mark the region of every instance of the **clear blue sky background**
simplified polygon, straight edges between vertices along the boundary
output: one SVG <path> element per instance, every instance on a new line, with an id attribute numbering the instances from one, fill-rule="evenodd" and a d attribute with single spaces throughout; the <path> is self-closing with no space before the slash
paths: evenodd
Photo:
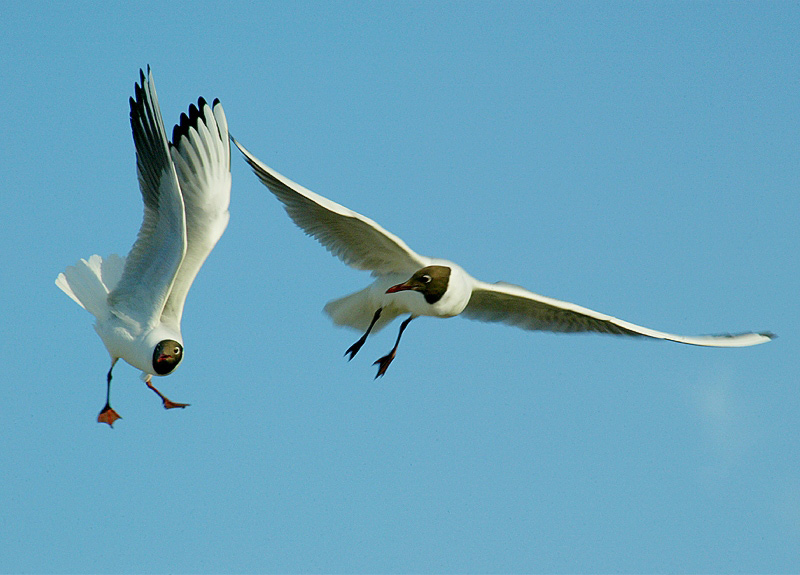
<path id="1" fill-rule="evenodd" d="M 800 212 L 800 5 L 793 3 L 281 3 L 141 2 L 119 5 L 4 3 L 0 20 L 1 181 L 2 400 L 0 404 L 0 572 L 800 572 L 800 387 L 798 379 L 798 216 Z M 111 429 L 94 421 L 103 404 L 108 357 L 86 313 L 55 288 L 54 276 L 83 256 L 128 252 L 142 219 L 127 105 L 140 69 L 151 64 L 168 130 L 197 96 L 222 99 L 233 134 L 265 162 L 307 187 L 375 219 L 422 254 L 453 259 L 480 279 L 508 281 L 654 328 L 688 334 L 772 329 L 780 339 L 756 348 L 723 350 L 597 335 L 553 335 L 455 319 L 414 321 L 387 376 L 376 383 L 371 362 L 392 347 L 397 324 L 373 337 L 350 364 L 342 355 L 359 334 L 333 326 L 321 311 L 326 301 L 366 286 L 368 274 L 347 268 L 302 234 L 235 153 L 230 226 L 190 291 L 184 318 L 185 362 L 159 386 L 167 395 L 192 407 L 167 412 L 126 363 L 115 368 L 114 405 L 124 418 Z"/>

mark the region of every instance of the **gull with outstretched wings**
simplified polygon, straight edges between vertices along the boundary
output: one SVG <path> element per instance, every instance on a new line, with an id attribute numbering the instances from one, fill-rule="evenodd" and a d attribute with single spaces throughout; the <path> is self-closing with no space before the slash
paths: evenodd
<path id="1" fill-rule="evenodd" d="M 526 329 L 556 332 L 595 332 L 620 335 L 641 336 L 700 346 L 721 347 L 744 347 L 766 342 L 775 337 L 769 333 L 746 333 L 727 335 L 682 336 L 657 331 L 570 303 L 539 295 L 521 287 L 505 283 L 488 283 L 475 279 L 454 262 L 422 256 L 410 249 L 403 240 L 389 232 L 372 220 L 313 192 L 283 176 L 260 161 L 234 139 L 235 143 L 259 179 L 283 204 L 290 218 L 309 235 L 318 240 L 328 251 L 356 269 L 369 270 L 376 279 L 365 289 L 328 303 L 324 308 L 336 324 L 348 326 L 364 333 L 346 352 L 351 360 L 363 345 L 371 332 L 376 332 L 400 315 L 410 314 L 402 323 L 394 346 L 390 352 L 375 362 L 379 367 L 376 377 L 382 376 L 394 358 L 403 332 L 411 320 L 419 316 L 450 317 L 459 315 L 480 321 L 500 322 Z"/>

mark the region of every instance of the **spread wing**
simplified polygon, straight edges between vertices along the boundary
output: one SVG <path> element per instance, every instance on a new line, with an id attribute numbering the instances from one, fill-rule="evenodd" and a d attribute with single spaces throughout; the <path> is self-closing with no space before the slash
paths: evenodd
<path id="1" fill-rule="evenodd" d="M 196 105 L 192 104 L 187 115 L 182 113 L 179 124 L 175 126 L 170 151 L 175 167 L 184 203 L 186 226 L 187 248 L 161 318 L 162 322 L 173 325 L 178 331 L 187 294 L 199 270 L 226 228 L 229 220 L 229 208 L 231 184 L 230 161 L 230 144 L 227 121 L 221 104 L 216 99 L 212 107 L 201 97 Z"/>
<path id="2" fill-rule="evenodd" d="M 500 322 L 526 329 L 559 332 L 594 332 L 633 336 L 643 336 L 699 346 L 726 347 L 743 347 L 767 342 L 775 336 L 769 333 L 747 333 L 727 335 L 684 336 L 665 333 L 637 325 L 570 303 L 561 301 L 536 294 L 518 286 L 504 283 L 491 284 L 476 280 L 471 298 L 462 316 L 481 321 Z"/>
<path id="3" fill-rule="evenodd" d="M 329 251 L 349 266 L 362 270 L 371 270 L 375 276 L 396 273 L 409 275 L 430 263 L 430 259 L 416 253 L 407 246 L 403 240 L 389 232 L 372 220 L 321 196 L 288 179 L 259 161 L 234 139 L 236 145 L 261 181 L 284 205 L 287 212 L 293 221 L 309 235 L 315 238 Z"/>
<path id="4" fill-rule="evenodd" d="M 146 325 L 154 325 L 159 321 L 186 249 L 186 233 L 183 201 L 173 163 L 171 159 L 152 75 L 148 66 L 147 79 L 140 69 L 140 83 L 135 86 L 135 98 L 130 98 L 130 117 L 137 158 L 137 172 L 144 205 L 144 218 L 136 240 L 127 257 L 120 281 L 109 295 L 109 303 L 114 313 L 123 315 Z"/>

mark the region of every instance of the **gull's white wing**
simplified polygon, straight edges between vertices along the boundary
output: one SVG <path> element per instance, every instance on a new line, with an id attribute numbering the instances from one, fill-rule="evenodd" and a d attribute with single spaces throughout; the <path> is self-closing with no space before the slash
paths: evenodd
<path id="1" fill-rule="evenodd" d="M 109 302 L 114 312 L 151 326 L 159 321 L 186 249 L 186 237 L 184 208 L 177 177 L 169 151 L 152 75 L 148 66 L 147 79 L 140 69 L 140 84 L 135 85 L 135 98 L 130 99 L 130 117 L 137 158 L 137 172 L 144 205 L 144 218 L 136 240 L 126 260 L 122 275 L 116 287 L 109 295 Z"/>
<path id="2" fill-rule="evenodd" d="M 221 104 L 216 99 L 212 107 L 201 97 L 197 106 L 191 104 L 188 115 L 182 113 L 179 124 L 175 126 L 170 150 L 177 174 L 184 203 L 186 226 L 187 248 L 162 315 L 162 321 L 179 329 L 186 296 L 199 270 L 226 228 L 229 220 L 229 208 L 231 184 L 230 161 L 230 144 L 227 121 Z"/>
<path id="3" fill-rule="evenodd" d="M 478 321 L 500 322 L 526 329 L 559 332 L 595 332 L 621 335 L 642 336 L 701 346 L 724 347 L 743 347 L 767 342 L 775 336 L 769 333 L 748 333 L 724 335 L 683 336 L 665 333 L 636 325 L 580 306 L 539 295 L 515 285 L 503 283 L 491 284 L 476 280 L 470 301 L 461 315 Z"/>
<path id="4" fill-rule="evenodd" d="M 371 270 L 375 276 L 393 273 L 410 274 L 429 264 L 431 260 L 416 253 L 407 246 L 403 240 L 389 232 L 372 220 L 321 196 L 288 179 L 259 161 L 234 139 L 236 145 L 261 181 L 285 206 L 286 211 L 294 222 L 307 233 L 319 241 L 323 246 L 349 266 L 363 270 Z"/>

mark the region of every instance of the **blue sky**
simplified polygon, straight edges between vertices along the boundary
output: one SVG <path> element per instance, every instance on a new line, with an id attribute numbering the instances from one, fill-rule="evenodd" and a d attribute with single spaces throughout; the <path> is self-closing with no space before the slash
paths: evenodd
<path id="1" fill-rule="evenodd" d="M 421 572 L 800 572 L 800 388 L 798 380 L 798 282 L 800 9 L 797 3 L 275 3 L 143 2 L 121 6 L 30 2 L 5 4 L 0 25 L 0 94 L 5 114 L 0 148 L 4 225 L 0 226 L 4 385 L 0 413 L 0 573 Z M 376 220 L 422 254 L 452 259 L 483 281 L 507 281 L 653 328 L 683 334 L 771 330 L 781 337 L 767 345 L 729 351 L 606 336 L 533 333 L 460 319 L 412 322 L 387 377 L 375 383 L 372 362 L 391 348 L 397 324 L 373 337 L 350 364 L 342 355 L 359 334 L 333 326 L 321 311 L 326 301 L 366 286 L 368 274 L 347 268 L 298 230 L 237 154 L 233 156 L 232 222 L 190 291 L 183 322 L 185 361 L 159 388 L 191 408 L 166 412 L 128 364 L 116 367 L 112 402 L 123 418 L 112 430 L 94 420 L 104 401 L 108 356 L 88 316 L 52 284 L 62 269 L 91 254 L 128 253 L 142 219 L 127 105 L 140 68 L 150 64 L 168 131 L 197 96 L 222 99 L 232 133 L 262 160 L 301 184 Z"/>

